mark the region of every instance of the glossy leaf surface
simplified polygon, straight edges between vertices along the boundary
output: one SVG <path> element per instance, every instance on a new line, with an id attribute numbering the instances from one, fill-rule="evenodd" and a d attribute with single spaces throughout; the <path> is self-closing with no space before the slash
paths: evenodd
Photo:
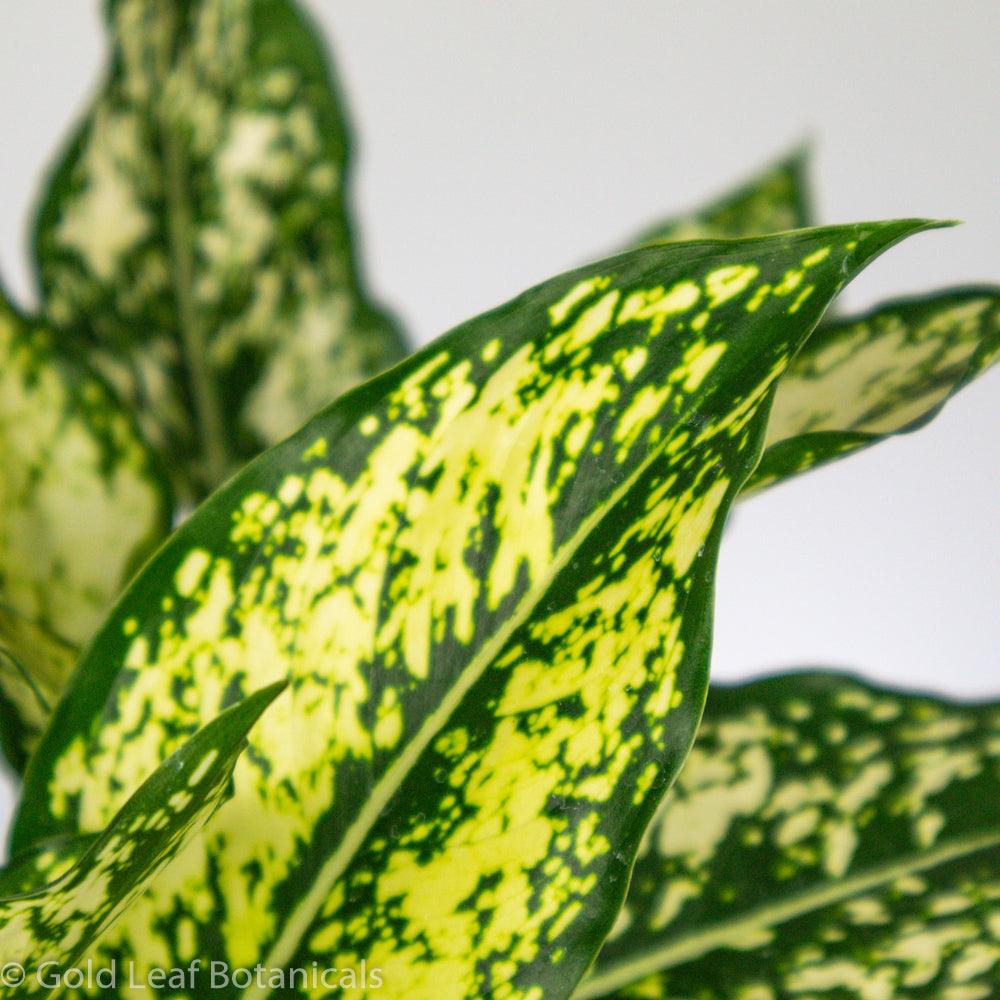
<path id="1" fill-rule="evenodd" d="M 179 479 L 198 494 L 263 446 L 281 439 L 346 388 L 400 358 L 403 346 L 393 325 L 368 305 L 361 291 L 345 202 L 348 139 L 330 70 L 313 28 L 289 0 L 108 0 L 111 60 L 103 86 L 50 181 L 36 224 L 36 254 L 46 310 L 52 321 L 84 341 L 143 416 L 148 438 L 162 447 Z"/>
<path id="2" fill-rule="evenodd" d="M 458 329 L 337 403 L 231 481 L 177 531 L 141 575 L 98 638 L 31 769 L 15 837 L 20 848 L 47 836 L 99 830 L 133 785 L 224 696 L 288 674 L 291 694 L 254 732 L 251 752 L 237 770 L 237 802 L 186 852 L 184 890 L 198 925 L 196 951 L 242 965 L 372 964 L 383 968 L 388 995 L 476 995 L 494 988 L 511 996 L 564 995 L 590 962 L 623 897 L 629 861 L 652 810 L 690 745 L 704 694 L 714 565 L 722 518 L 757 459 L 773 384 L 843 282 L 887 246 L 928 224 L 904 221 L 813 230 L 753 241 L 692 243 L 642 249 L 560 276 Z M 178 886 L 160 880 L 106 942 L 108 950 L 145 958 L 173 948 Z M 779 286 L 794 271 L 804 279 L 788 296 Z"/>
<path id="3" fill-rule="evenodd" d="M 644 840 L 620 921 L 577 997 L 694 998 L 705 1000 L 776 1000 L 994 997 L 1000 956 L 1000 705 L 958 705 L 920 696 L 878 690 L 852 679 L 830 674 L 798 674 L 731 687 L 713 686 L 694 750 Z"/>
<path id="4" fill-rule="evenodd" d="M 53 976 L 67 969 L 127 907 L 200 826 L 207 821 L 227 795 L 236 759 L 246 745 L 246 734 L 264 710 L 285 687 L 279 683 L 252 696 L 221 714 L 165 761 L 125 804 L 109 825 L 72 866 L 49 885 L 28 893 L 0 898 L 0 967 L 12 995 L 48 996 Z M 58 852 L 52 851 L 15 866 L 14 874 L 0 879 L 0 883 L 24 882 L 26 871 L 39 871 L 56 863 Z M 8 978 L 19 966 L 24 972 L 23 984 L 17 985 Z"/>
<path id="5" fill-rule="evenodd" d="M 170 495 L 158 466 L 127 413 L 105 383 L 65 350 L 50 330 L 17 314 L 0 295 L 0 546 L 0 696 L 4 750 L 13 764 L 20 766 L 38 738 L 83 643 L 89 639 L 108 612 L 115 596 L 144 555 L 166 534 L 169 524 Z"/>

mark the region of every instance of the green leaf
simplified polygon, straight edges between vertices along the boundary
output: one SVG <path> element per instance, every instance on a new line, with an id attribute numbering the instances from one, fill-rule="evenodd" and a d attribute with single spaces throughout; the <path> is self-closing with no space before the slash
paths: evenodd
<path id="1" fill-rule="evenodd" d="M 52 322 L 83 340 L 142 415 L 147 436 L 165 451 L 177 478 L 197 495 L 265 445 L 280 440 L 345 389 L 399 359 L 404 349 L 395 325 L 368 305 L 363 294 L 345 205 L 348 141 L 337 92 L 316 31 L 289 0 L 110 0 L 107 5 L 111 55 L 105 82 L 52 177 L 36 222 L 36 254 L 45 307 Z"/>
<path id="2" fill-rule="evenodd" d="M 215 811 L 228 794 L 236 761 L 246 744 L 246 734 L 286 684 L 278 683 L 226 710 L 169 757 L 127 801 L 105 830 L 70 868 L 49 884 L 29 893 L 0 897 L 0 966 L 4 974 L 3 987 L 11 987 L 12 962 L 26 974 L 16 995 L 44 996 L 53 991 L 46 985 L 58 970 L 65 971 L 108 926 L 123 913 L 142 890 Z M 61 860 L 61 851 L 50 850 L 25 862 L 15 862 L 14 872 L 1 881 L 24 883 L 26 871 L 38 871 Z"/>
<path id="3" fill-rule="evenodd" d="M 650 227 L 631 240 L 628 245 L 647 245 L 660 242 L 722 237 L 751 237 L 814 225 L 816 221 L 812 210 L 808 179 L 808 151 L 804 147 L 770 165 L 739 187 L 697 210 L 662 221 Z"/>
<path id="4" fill-rule="evenodd" d="M 714 564 L 725 512 L 759 456 L 773 385 L 832 297 L 847 279 L 890 244 L 931 224 L 909 221 L 810 230 L 757 240 L 673 244 L 636 250 L 553 279 L 458 329 L 339 401 L 225 485 L 176 532 L 141 574 L 95 641 L 29 770 L 14 841 L 20 850 L 47 837 L 99 830 L 130 789 L 223 699 L 282 675 L 291 677 L 291 695 L 255 729 L 246 763 L 237 771 L 236 802 L 184 856 L 184 885 L 161 879 L 104 943 L 108 953 L 168 966 L 180 935 L 200 954 L 243 967 L 376 966 L 383 969 L 386 996 L 565 995 L 591 962 L 623 899 L 631 859 L 647 821 L 690 746 L 705 692 Z M 759 294 L 793 269 L 805 275 L 794 295 Z M 197 902 L 199 926 L 178 928 L 177 896 Z"/>
<path id="5" fill-rule="evenodd" d="M 931 420 L 954 394 L 1000 358 L 1000 287 L 957 288 L 880 306 L 863 316 L 821 325 L 797 355 L 777 391 L 767 432 L 766 451 L 745 492 L 756 490 L 897 434 L 915 430 Z"/>
<path id="6" fill-rule="evenodd" d="M 168 532 L 171 502 L 165 478 L 127 413 L 104 382 L 86 368 L 45 326 L 18 315 L 0 292 L 0 489 L 0 721 L 5 751 L 14 766 L 22 766 L 58 698 L 79 650 L 106 616 L 117 593 L 145 555 Z"/>
<path id="7" fill-rule="evenodd" d="M 27 894 L 36 891 L 39 887 L 55 881 L 75 865 L 100 837 L 100 833 L 78 836 L 65 836 L 50 838 L 21 853 L 0 870 L 0 898 Z"/>
<path id="8" fill-rule="evenodd" d="M 915 430 L 934 417 L 948 399 L 1000 357 L 1000 289 L 986 286 L 951 289 L 884 304 L 861 316 L 822 323 L 796 357 L 777 390 L 763 458 L 743 494 L 751 493 L 897 434 Z M 627 243 L 631 246 L 715 236 L 732 237 L 759 235 L 813 223 L 807 174 L 808 155 L 805 147 L 768 168 L 736 190 L 694 212 L 662 222 Z M 786 280 L 793 282 L 802 278 L 793 273 Z"/>
<path id="9" fill-rule="evenodd" d="M 994 996 L 1000 962 L 1000 705 L 959 705 L 925 696 L 878 690 L 862 682 L 832 674 L 792 674 L 732 687 L 713 687 L 695 747 L 646 836 L 618 924 L 576 997 L 695 998 L 702 1000 L 802 1000 L 809 998 L 965 998 Z"/>

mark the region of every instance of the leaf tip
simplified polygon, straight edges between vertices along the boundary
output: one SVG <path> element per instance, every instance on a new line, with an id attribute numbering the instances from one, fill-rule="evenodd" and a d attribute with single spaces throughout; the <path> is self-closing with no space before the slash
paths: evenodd
<path id="1" fill-rule="evenodd" d="M 916 234 L 936 229 L 949 227 L 956 223 L 952 220 L 942 220 L 916 217 L 859 223 L 851 227 L 853 234 L 846 246 L 849 252 L 845 261 L 845 272 L 854 276 L 890 248 Z"/>
<path id="2" fill-rule="evenodd" d="M 241 714 L 251 726 L 289 685 L 289 680 L 285 678 L 264 687 L 249 695 L 234 707 L 231 711 L 241 710 Z"/>
<path id="3" fill-rule="evenodd" d="M 815 135 L 810 131 L 799 136 L 797 140 L 789 146 L 785 155 L 781 157 L 779 162 L 793 169 L 804 171 L 815 157 L 816 142 Z"/>

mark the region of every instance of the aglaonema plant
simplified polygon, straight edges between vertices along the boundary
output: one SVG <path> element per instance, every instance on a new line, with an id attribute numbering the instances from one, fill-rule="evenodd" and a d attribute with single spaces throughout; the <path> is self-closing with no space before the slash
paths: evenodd
<path id="1" fill-rule="evenodd" d="M 842 286 L 890 246 L 938 223 L 906 220 L 813 228 L 801 152 L 702 210 L 652 226 L 614 255 L 544 282 L 404 358 L 395 326 L 366 301 L 353 259 L 345 195 L 346 131 L 322 49 L 309 22 L 286 0 L 108 3 L 111 60 L 105 83 L 51 178 L 34 229 L 41 304 L 35 316 L 6 304 L 1 315 L 0 640 L 4 751 L 23 777 L 7 872 L 0 876 L 0 964 L 22 969 L 28 995 L 330 996 L 556 998 L 990 997 L 999 967 L 1000 708 L 875 689 L 846 675 L 803 673 L 709 691 L 713 580 L 726 515 L 739 499 L 924 422 L 1000 352 L 1000 294 L 991 287 L 950 289 L 824 320 Z M 84 963 L 120 975 L 82 981 L 54 975 Z"/>

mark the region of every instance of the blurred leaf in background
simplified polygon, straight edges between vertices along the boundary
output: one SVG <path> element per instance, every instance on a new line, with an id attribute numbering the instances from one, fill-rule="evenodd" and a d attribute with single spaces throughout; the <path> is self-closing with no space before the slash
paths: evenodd
<path id="1" fill-rule="evenodd" d="M 132 417 L 107 384 L 42 323 L 19 315 L 0 292 L 0 688 L 0 736 L 7 759 L 20 771 L 43 730 L 80 651 L 105 616 L 126 580 L 169 528 L 172 502 L 169 487 L 157 458 L 145 444 Z"/>
<path id="2" fill-rule="evenodd" d="M 182 496 L 200 497 L 264 446 L 277 442 L 347 388 L 400 359 L 405 349 L 395 322 L 371 305 L 364 294 L 347 210 L 349 138 L 338 93 L 321 41 L 304 14 L 287 0 L 108 0 L 106 7 L 111 52 L 109 68 L 98 94 L 49 179 L 35 225 L 35 249 L 44 313 L 53 325 L 89 347 L 93 361 L 132 403 L 150 440 L 164 454 Z"/>
<path id="3" fill-rule="evenodd" d="M 995 996 L 1000 951 L 1000 704 L 960 705 L 926 696 L 881 690 L 844 675 L 800 673 L 733 686 L 713 686 L 694 750 L 646 835 L 620 919 L 576 998 L 771 1000 L 812 997 L 958 998 Z"/>

